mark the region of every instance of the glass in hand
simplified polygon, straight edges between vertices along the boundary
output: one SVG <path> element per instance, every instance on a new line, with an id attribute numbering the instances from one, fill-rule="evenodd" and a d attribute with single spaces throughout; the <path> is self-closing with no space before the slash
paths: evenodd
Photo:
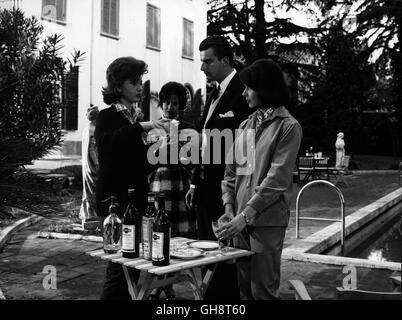
<path id="1" fill-rule="evenodd" d="M 213 222 L 212 220 L 212 229 L 214 234 L 218 241 L 219 249 L 221 249 L 223 248 L 223 244 L 222 240 L 220 240 L 221 233 L 219 232 L 218 231 L 219 228 L 223 226 L 223 223 L 219 222 L 218 220 L 214 220 Z"/>

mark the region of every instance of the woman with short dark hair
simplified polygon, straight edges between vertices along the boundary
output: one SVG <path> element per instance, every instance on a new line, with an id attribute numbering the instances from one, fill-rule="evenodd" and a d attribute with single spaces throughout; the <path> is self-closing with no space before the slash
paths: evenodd
<path id="1" fill-rule="evenodd" d="M 193 211 L 185 205 L 185 195 L 190 188 L 191 172 L 191 165 L 184 165 L 177 156 L 178 163 L 170 161 L 170 144 L 167 144 L 165 150 L 168 156 L 166 164 L 159 164 L 157 169 L 153 173 L 150 178 L 151 184 L 151 190 L 156 193 L 161 192 L 165 193 L 165 209 L 171 224 L 171 237 L 184 237 L 192 239 L 196 239 L 196 217 Z M 182 118 L 186 106 L 187 96 L 186 89 L 182 84 L 175 82 L 167 82 L 161 89 L 159 94 L 160 102 L 163 112 L 163 117 L 172 121 L 178 121 L 178 125 L 177 136 L 185 129 L 192 129 L 196 135 L 198 135 L 193 125 Z M 167 299 L 174 299 L 175 295 L 172 285 L 163 287 Z M 150 295 L 151 299 L 158 299 L 163 288 L 153 290 Z M 169 143 L 177 143 L 180 151 L 181 142 L 177 140 L 179 136 L 173 137 L 171 132 L 169 139 Z M 159 148 L 159 153 L 163 150 Z"/>
<path id="2" fill-rule="evenodd" d="M 178 140 L 180 133 L 184 130 L 193 130 L 193 134 L 197 134 L 193 125 L 182 118 L 183 112 L 186 105 L 186 89 L 182 84 L 175 82 L 167 82 L 161 89 L 159 95 L 164 118 L 178 123 L 177 137 L 170 136 L 166 152 L 168 156 L 166 164 L 159 164 L 157 169 L 154 172 L 151 178 L 151 188 L 153 192 L 164 192 L 166 195 L 166 201 L 165 208 L 171 221 L 172 232 L 172 236 L 179 236 L 191 238 L 196 238 L 196 227 L 195 217 L 188 209 L 185 203 L 185 194 L 188 190 L 190 185 L 191 171 L 191 165 L 184 165 L 179 158 L 180 154 L 177 155 L 177 162 L 170 158 L 170 143 L 177 142 L 179 147 L 177 151 L 180 153 L 180 146 L 184 143 Z"/>
<path id="3" fill-rule="evenodd" d="M 132 57 L 121 57 L 112 62 L 106 71 L 107 85 L 102 91 L 104 102 L 111 106 L 99 112 L 96 123 L 95 138 L 98 149 L 99 169 L 96 193 L 97 212 L 102 221 L 107 215 L 110 202 L 104 201 L 112 196 L 117 197 L 117 201 L 121 207 L 119 214 L 121 218 L 128 203 L 128 189 L 135 189 L 136 206 L 139 212 L 143 212 L 147 204 L 148 181 L 147 174 L 151 169 L 147 160 L 147 147 L 144 143 L 142 137 L 143 133 L 155 128 L 167 130 L 165 120 L 142 122 L 138 121 L 138 110 L 135 105 L 141 100 L 142 88 L 142 77 L 147 71 L 147 66 L 144 61 L 138 60 Z M 101 299 L 130 299 L 127 287 L 127 283 L 121 265 L 109 262 L 106 279 Z"/>
<path id="4" fill-rule="evenodd" d="M 248 261 L 238 260 L 237 265 L 241 299 L 256 300 L 279 299 L 278 292 L 280 281 L 280 268 L 281 256 L 286 228 L 289 221 L 289 203 L 292 186 L 292 175 L 302 136 L 302 130 L 297 120 L 292 117 L 285 106 L 289 101 L 289 94 L 283 74 L 278 64 L 269 59 L 260 59 L 240 72 L 240 78 L 246 87 L 243 94 L 249 105 L 255 112 L 250 115 L 248 119 L 241 123 L 240 128 L 244 134 L 239 136 L 234 143 L 234 152 L 242 154 L 244 145 L 251 152 L 246 164 L 235 162 L 226 166 L 225 175 L 222 185 L 222 197 L 225 208 L 225 214 L 219 219 L 223 221 L 231 220 L 220 228 L 221 235 L 223 239 L 235 238 L 236 244 L 240 247 L 252 250 L 256 253 Z"/>

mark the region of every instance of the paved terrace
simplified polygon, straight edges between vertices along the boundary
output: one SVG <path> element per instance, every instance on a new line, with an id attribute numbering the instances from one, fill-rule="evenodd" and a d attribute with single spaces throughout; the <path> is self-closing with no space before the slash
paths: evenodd
<path id="1" fill-rule="evenodd" d="M 72 299 L 87 300 L 98 299 L 101 291 L 105 274 L 106 263 L 85 255 L 86 251 L 94 250 L 101 247 L 101 243 L 96 243 L 77 240 L 43 239 L 37 238 L 38 232 L 46 227 L 51 221 L 47 219 L 31 227 L 24 229 L 13 236 L 0 254 L 0 287 L 6 299 Z M 335 288 L 342 285 L 342 281 L 346 275 L 342 271 L 344 266 L 329 265 L 325 264 L 283 260 L 280 292 L 283 299 L 294 299 L 293 293 L 289 288 L 287 281 L 291 279 L 298 279 L 304 281 L 312 297 L 316 299 L 330 299 L 335 297 Z M 347 177 L 349 188 L 342 188 L 346 203 L 346 215 L 350 214 L 398 188 L 398 180 L 397 173 L 371 173 L 367 174 L 357 174 Z M 307 191 L 301 205 L 303 215 L 307 213 L 317 216 L 334 217 L 339 215 L 339 202 L 336 193 L 325 192 L 325 187 L 314 187 Z M 358 289 L 378 291 L 391 291 L 392 287 L 387 278 L 396 272 L 384 269 L 357 268 L 357 283 Z M 46 265 L 51 265 L 57 268 L 58 281 L 56 290 L 45 290 L 42 284 L 45 274 L 41 272 Z M 302 238 L 324 228 L 327 223 L 302 222 Z M 294 209 L 286 237 L 285 248 L 295 243 L 294 234 Z M 176 286 L 177 295 L 179 299 L 192 299 L 190 288 L 185 284 Z"/>

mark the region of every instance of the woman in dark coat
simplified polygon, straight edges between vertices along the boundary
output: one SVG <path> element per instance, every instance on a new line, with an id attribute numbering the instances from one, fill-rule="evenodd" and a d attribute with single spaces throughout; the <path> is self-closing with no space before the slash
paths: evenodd
<path id="1" fill-rule="evenodd" d="M 147 175 L 150 170 L 147 159 L 147 147 L 143 141 L 144 132 L 154 129 L 165 129 L 163 120 L 157 121 L 137 122 L 138 112 L 134 105 L 141 100 L 142 88 L 142 77 L 147 71 L 147 66 L 144 61 L 138 60 L 132 57 L 121 57 L 112 62 L 107 70 L 107 87 L 102 91 L 104 102 L 111 106 L 101 111 L 96 121 L 95 138 L 98 149 L 99 163 L 99 171 L 96 192 L 96 198 L 98 214 L 102 222 L 107 215 L 110 202 L 106 200 L 112 195 L 116 197 L 120 207 L 119 217 L 123 215 L 128 202 L 127 189 L 135 189 L 136 206 L 140 213 L 145 210 L 147 203 L 148 184 Z M 130 299 L 123 270 L 120 264 L 109 263 L 104 287 L 101 299 Z"/>

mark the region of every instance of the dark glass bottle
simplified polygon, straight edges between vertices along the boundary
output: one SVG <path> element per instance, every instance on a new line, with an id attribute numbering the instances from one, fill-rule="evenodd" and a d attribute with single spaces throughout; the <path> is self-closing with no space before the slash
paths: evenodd
<path id="1" fill-rule="evenodd" d="M 142 219 L 142 243 L 143 255 L 144 259 L 148 260 L 152 260 L 152 239 L 153 225 L 157 212 L 155 205 L 155 197 L 154 193 L 148 193 L 148 205 L 146 210 Z"/>
<path id="2" fill-rule="evenodd" d="M 105 201 L 111 200 L 111 204 L 109 208 L 109 214 L 104 221 L 103 226 L 103 242 L 104 252 L 109 254 L 113 254 L 118 252 L 121 248 L 121 239 L 122 223 L 118 215 L 118 204 L 114 202 L 116 201 L 116 197 L 112 196 Z"/>
<path id="3" fill-rule="evenodd" d="M 122 256 L 126 258 L 135 258 L 139 257 L 140 230 L 140 219 L 138 211 L 135 206 L 135 189 L 129 189 L 128 194 L 129 202 L 123 218 L 122 243 Z"/>
<path id="4" fill-rule="evenodd" d="M 165 200 L 163 194 L 158 194 L 158 208 L 156 217 L 153 225 L 152 240 L 152 264 L 155 266 L 164 266 L 169 265 L 170 261 L 170 239 L 171 231 L 169 219 L 167 214 L 165 210 Z"/>

